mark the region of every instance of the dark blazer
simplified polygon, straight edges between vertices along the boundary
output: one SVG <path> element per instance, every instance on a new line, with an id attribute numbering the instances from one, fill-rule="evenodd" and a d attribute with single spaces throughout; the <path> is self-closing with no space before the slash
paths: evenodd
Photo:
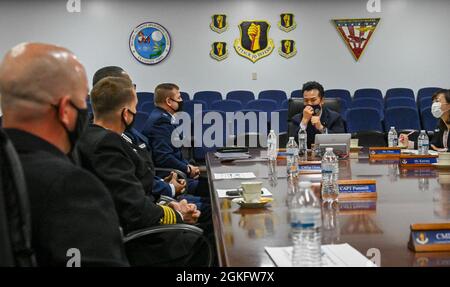
<path id="1" fill-rule="evenodd" d="M 157 165 L 158 167 L 171 168 L 187 173 L 188 161 L 184 160 L 183 157 L 181 148 L 174 147 L 171 140 L 172 134 L 177 127 L 175 124 L 172 124 L 172 117 L 169 113 L 158 107 L 156 107 L 151 113 L 147 122 L 145 125 L 142 133 L 149 139 L 151 149 L 153 152 L 153 160 Z"/>
<path id="2" fill-rule="evenodd" d="M 12 141 L 19 155 L 24 171 L 30 202 L 32 222 L 32 243 L 39 266 L 65 266 L 70 258 L 65 255 L 70 248 L 79 248 L 81 255 L 81 266 L 127 266 L 128 262 L 124 254 L 118 218 L 114 208 L 114 203 L 107 189 L 97 178 L 87 171 L 76 166 L 56 147 L 40 138 L 28 133 L 13 129 L 6 129 L 6 132 Z"/>
<path id="3" fill-rule="evenodd" d="M 327 128 L 328 133 L 332 134 L 335 133 L 345 133 L 345 127 L 344 122 L 340 114 L 336 112 L 325 107 L 322 108 L 321 121 L 322 125 Z M 308 147 L 309 149 L 314 142 L 316 134 L 321 133 L 312 125 L 310 121 L 307 126 L 307 138 Z M 292 121 L 297 127 L 295 133 L 295 137 L 298 141 L 298 133 L 300 129 L 300 125 L 303 115 L 302 113 L 294 116 Z"/>
<path id="4" fill-rule="evenodd" d="M 447 129 L 445 125 L 442 122 L 442 120 L 439 120 L 438 126 L 436 128 L 433 136 L 430 142 L 430 143 L 438 148 L 444 148 L 443 137 L 444 133 Z M 450 135 L 447 140 L 447 147 L 450 147 Z"/>
<path id="5" fill-rule="evenodd" d="M 132 148 L 120 135 L 96 125 L 90 125 L 78 144 L 78 148 L 82 165 L 87 169 L 94 173 L 106 186 L 112 194 L 121 225 L 126 233 L 136 230 L 157 225 L 161 223 L 166 224 L 172 224 L 182 222 L 181 216 L 170 208 L 157 205 L 152 194 L 153 176 L 152 172 L 145 161 L 138 152 L 137 148 Z"/>

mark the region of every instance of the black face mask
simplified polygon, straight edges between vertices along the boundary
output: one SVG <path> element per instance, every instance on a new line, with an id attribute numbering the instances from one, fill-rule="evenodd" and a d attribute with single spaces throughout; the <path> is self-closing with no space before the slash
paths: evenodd
<path id="1" fill-rule="evenodd" d="M 182 101 L 177 101 L 171 98 L 169 99 L 177 103 L 178 103 L 178 108 L 177 110 L 171 109 L 175 112 L 179 112 L 183 111 L 183 106 L 184 102 Z"/>
<path id="2" fill-rule="evenodd" d="M 125 131 L 128 131 L 132 129 L 135 122 L 136 117 L 136 113 L 134 113 L 130 110 L 128 109 L 124 109 L 122 112 L 122 120 L 126 128 L 125 127 Z M 133 115 L 133 121 L 132 119 L 131 123 L 127 124 L 127 123 L 124 118 L 123 115 L 123 114 L 125 110 L 129 110 L 127 111 Z"/>
<path id="3" fill-rule="evenodd" d="M 321 106 L 319 105 L 310 105 L 313 109 L 314 110 L 314 114 L 312 115 L 316 116 L 320 114 L 321 110 Z"/>
<path id="4" fill-rule="evenodd" d="M 68 130 L 66 126 L 64 124 L 63 126 L 66 131 L 68 135 L 69 140 L 71 144 L 71 149 L 73 150 L 76 144 L 79 139 L 83 134 L 87 127 L 89 119 L 88 110 L 89 109 L 81 109 L 76 106 L 70 101 L 70 103 L 77 111 L 77 117 L 75 127 L 73 131 Z M 59 110 L 59 106 L 56 106 L 56 109 Z"/>

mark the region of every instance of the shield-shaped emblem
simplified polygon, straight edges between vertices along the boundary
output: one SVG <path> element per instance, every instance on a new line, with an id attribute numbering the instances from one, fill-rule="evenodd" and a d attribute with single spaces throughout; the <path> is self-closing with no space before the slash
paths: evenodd
<path id="1" fill-rule="evenodd" d="M 210 56 L 214 59 L 218 61 L 221 61 L 227 58 L 228 56 L 227 43 L 225 42 L 215 42 L 212 44 L 212 48 L 210 52 Z"/>
<path id="2" fill-rule="evenodd" d="M 282 13 L 284 14 L 280 14 L 280 20 L 278 23 L 279 28 L 284 31 L 287 32 L 289 32 L 295 29 L 297 25 L 294 19 L 294 14 L 290 13 Z"/>
<path id="3" fill-rule="evenodd" d="M 244 21 L 239 25 L 240 33 L 240 38 L 236 39 L 234 43 L 234 47 L 237 53 L 243 57 L 248 59 L 254 63 L 264 57 L 269 56 L 272 52 L 274 48 L 274 44 L 273 39 L 270 39 L 269 36 L 270 24 L 266 21 L 255 20 L 253 21 Z"/>
<path id="4" fill-rule="evenodd" d="M 296 55 L 297 53 L 296 45 L 294 40 L 285 39 L 287 40 L 281 40 L 281 45 L 279 48 L 279 54 L 287 59 L 292 57 Z"/>
<path id="5" fill-rule="evenodd" d="M 218 33 L 222 33 L 226 31 L 228 28 L 227 16 L 223 14 L 216 14 L 212 16 L 212 21 L 210 25 L 210 28 L 214 31 Z"/>

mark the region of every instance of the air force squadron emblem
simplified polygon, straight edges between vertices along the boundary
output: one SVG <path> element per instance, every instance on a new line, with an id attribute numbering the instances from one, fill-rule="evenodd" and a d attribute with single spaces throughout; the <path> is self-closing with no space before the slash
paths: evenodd
<path id="1" fill-rule="evenodd" d="M 216 14 L 212 16 L 212 21 L 210 25 L 210 28 L 214 31 L 218 33 L 222 33 L 226 31 L 228 28 L 227 16 L 223 14 Z"/>
<path id="2" fill-rule="evenodd" d="M 279 54 L 285 58 L 288 59 L 296 55 L 297 53 L 296 45 L 294 40 L 290 40 L 286 39 L 287 40 L 281 40 L 281 45 L 279 48 Z"/>
<path id="3" fill-rule="evenodd" d="M 134 29 L 130 37 L 129 43 L 130 49 L 134 57 L 141 63 L 150 65 L 157 64 L 165 59 L 169 54 L 171 47 L 171 39 L 167 30 L 159 24 L 151 22 L 147 22 L 140 25 Z"/>
<path id="4" fill-rule="evenodd" d="M 210 52 L 210 56 L 214 59 L 218 61 L 221 61 L 227 58 L 228 56 L 227 43 L 225 42 L 215 42 L 212 44 L 212 48 Z"/>
<path id="5" fill-rule="evenodd" d="M 257 20 L 253 21 L 244 21 L 239 25 L 240 31 L 240 38 L 236 39 L 234 43 L 234 47 L 236 51 L 239 55 L 248 59 L 254 63 L 259 60 L 270 55 L 274 48 L 274 44 L 273 39 L 269 39 L 269 34 L 270 24 L 266 21 L 262 21 Z"/>
<path id="6" fill-rule="evenodd" d="M 282 30 L 286 32 L 289 32 L 295 29 L 297 26 L 296 22 L 294 20 L 294 15 L 290 13 L 284 13 L 280 15 L 280 20 L 278 23 L 278 27 Z"/>

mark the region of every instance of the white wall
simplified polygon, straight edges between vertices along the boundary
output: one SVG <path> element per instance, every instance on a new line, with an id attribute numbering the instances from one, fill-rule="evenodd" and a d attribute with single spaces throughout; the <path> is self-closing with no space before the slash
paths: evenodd
<path id="1" fill-rule="evenodd" d="M 155 85 L 161 82 L 176 82 L 189 94 L 199 90 L 217 90 L 223 93 L 236 89 L 248 89 L 257 92 L 266 89 L 282 89 L 288 92 L 300 88 L 302 83 L 308 80 L 319 80 L 327 88 L 346 88 L 352 91 L 362 87 L 375 87 L 385 90 L 392 87 L 409 87 L 416 90 L 424 86 L 450 86 L 450 16 L 450 0 L 382 0 L 382 13 L 369 14 L 366 9 L 366 0 L 272 0 L 254 0 L 128 1 L 82 0 L 82 13 L 70 15 L 66 10 L 66 0 L 52 1 L 1 1 L 0 3 L 0 55 L 19 42 L 26 41 L 50 42 L 65 46 L 74 51 L 85 64 L 90 78 L 97 69 L 106 65 L 118 65 L 124 67 L 132 76 L 139 90 L 152 91 Z M 289 60 L 282 58 L 276 50 L 268 57 L 254 64 L 236 54 L 231 45 L 239 34 L 238 23 L 247 19 L 261 19 L 271 21 L 270 37 L 274 39 L 277 49 L 282 38 L 293 38 L 297 41 L 298 55 Z M 173 48 L 169 57 L 163 62 L 155 66 L 148 66 L 138 63 L 129 52 L 128 39 L 133 28 L 144 21 L 158 22 L 167 28 L 172 36 Z M 368 47 L 359 62 L 355 61 L 330 21 L 333 18 L 354 18 L 359 17 L 382 17 L 381 22 Z M 229 45 L 230 58 L 222 62 L 213 61 L 209 55 L 211 42 L 225 39 Z M 229 16 L 230 30 L 220 35 L 211 31 L 209 27 L 211 14 L 224 12 Z M 297 29 L 287 34 L 278 29 L 277 22 L 281 12 L 294 12 L 298 25 Z M 258 81 L 251 80 L 252 71 L 258 73 Z"/>

